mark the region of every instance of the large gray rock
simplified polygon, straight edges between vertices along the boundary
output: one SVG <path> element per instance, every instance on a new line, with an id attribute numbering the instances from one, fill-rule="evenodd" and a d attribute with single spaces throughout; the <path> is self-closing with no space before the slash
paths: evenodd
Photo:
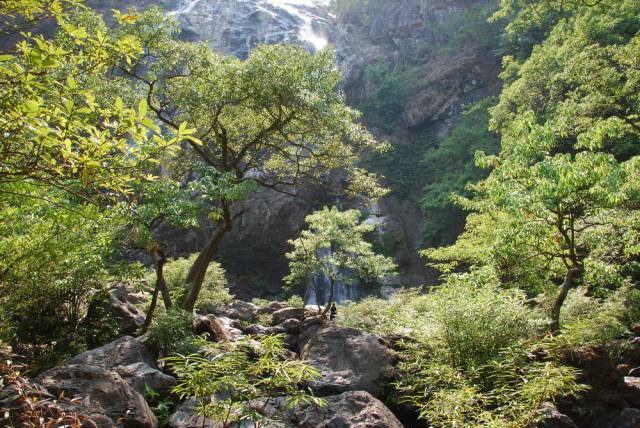
<path id="1" fill-rule="evenodd" d="M 272 324 L 276 325 L 280 324 L 289 319 L 295 318 L 296 319 L 302 319 L 305 310 L 301 307 L 288 307 L 277 310 L 271 314 L 272 318 Z"/>
<path id="2" fill-rule="evenodd" d="M 132 334 L 144 324 L 146 314 L 139 309 L 137 305 L 143 304 L 146 299 L 142 293 L 138 293 L 130 287 L 124 284 L 116 284 L 108 291 L 110 310 L 116 317 L 119 323 L 119 334 Z"/>
<path id="3" fill-rule="evenodd" d="M 253 322 L 258 312 L 259 308 L 255 305 L 251 303 L 240 300 L 236 300 L 228 307 L 227 312 L 228 317 L 245 321 L 249 322 Z"/>
<path id="4" fill-rule="evenodd" d="M 167 426 L 170 428 L 217 428 L 221 425 L 216 423 L 211 418 L 203 417 L 196 414 L 197 399 L 193 398 L 192 397 L 178 406 L 167 422 Z"/>
<path id="5" fill-rule="evenodd" d="M 298 339 L 301 350 L 301 358 L 307 360 L 321 371 L 322 379 L 314 384 L 312 388 L 322 395 L 329 395 L 348 391 L 364 390 L 376 396 L 380 396 L 382 383 L 393 375 L 393 369 L 392 364 L 395 358 L 395 354 L 383 344 L 382 340 L 377 336 L 351 328 L 340 327 L 332 324 L 315 325 L 305 330 Z"/>
<path id="6" fill-rule="evenodd" d="M 287 412 L 286 427 L 319 428 L 402 428 L 402 424 L 384 404 L 366 391 L 349 391 L 336 396 L 326 397 L 325 400 L 327 405 L 323 407 L 318 407 L 314 405 L 302 405 Z"/>
<path id="7" fill-rule="evenodd" d="M 106 370 L 115 372 L 128 382 L 137 392 L 144 394 L 146 384 L 162 395 L 168 394 L 170 388 L 176 384 L 175 378 L 164 373 L 157 367 L 155 359 L 147 347 L 138 339 L 128 336 L 124 336 L 110 343 L 98 348 L 81 353 L 66 362 L 70 365 L 88 365 L 97 366 Z"/>
<path id="8" fill-rule="evenodd" d="M 558 411 L 557 407 L 554 404 L 546 402 L 548 403 L 543 403 L 541 410 L 542 414 L 542 420 L 537 423 L 536 428 L 577 428 L 574 422 L 566 415 Z"/>
<path id="9" fill-rule="evenodd" d="M 609 428 L 635 428 L 640 427 L 640 410 L 633 408 L 626 408 L 614 419 Z"/>
<path id="10" fill-rule="evenodd" d="M 55 396 L 62 395 L 67 398 L 73 398 L 76 404 L 74 410 L 88 417 L 100 428 L 120 427 L 125 428 L 153 428 L 157 426 L 155 417 L 142 396 L 132 388 L 128 381 L 124 379 L 117 373 L 95 365 L 86 365 L 72 364 L 53 368 L 39 375 L 35 380 Z"/>

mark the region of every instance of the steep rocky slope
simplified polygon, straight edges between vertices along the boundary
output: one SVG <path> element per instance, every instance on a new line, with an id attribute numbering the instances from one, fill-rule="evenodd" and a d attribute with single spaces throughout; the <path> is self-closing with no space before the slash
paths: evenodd
<path id="1" fill-rule="evenodd" d="M 457 119 L 464 105 L 498 92 L 499 57 L 494 52 L 498 38 L 486 26 L 486 10 L 494 1 L 447 0 L 337 1 L 331 8 L 326 0 L 179 0 L 160 3 L 168 13 L 180 19 L 185 39 L 205 41 L 215 49 L 243 58 L 259 43 L 299 43 L 313 50 L 329 46 L 335 49 L 344 77 L 343 87 L 349 102 L 364 111 L 363 120 L 379 138 L 387 139 L 402 152 L 404 147 L 428 134 L 445 135 Z M 306 190 L 312 202 L 291 199 L 272 192 L 261 192 L 248 201 L 249 210 L 223 246 L 222 253 L 228 270 L 237 276 L 235 293 L 245 298 L 255 295 L 275 295 L 279 290 L 281 278 L 286 272 L 287 241 L 302 227 L 305 214 L 327 203 L 335 203 L 336 199 L 329 189 Z M 366 213 L 385 225 L 380 244 L 396 257 L 402 275 L 398 281 L 405 285 L 436 281 L 435 273 L 427 269 L 417 253 L 421 245 L 421 214 L 416 197 L 393 193 L 374 209 Z M 175 239 L 174 255 L 198 251 L 204 242 L 204 236 L 196 231 L 186 232 L 171 232 Z M 115 6 L 112 1 L 93 0 L 91 4 L 104 12 Z M 145 0 L 135 0 L 132 5 L 144 9 L 151 4 Z M 421 193 L 420 182 L 408 194 L 417 196 Z M 391 86 L 385 79 L 393 79 Z"/>

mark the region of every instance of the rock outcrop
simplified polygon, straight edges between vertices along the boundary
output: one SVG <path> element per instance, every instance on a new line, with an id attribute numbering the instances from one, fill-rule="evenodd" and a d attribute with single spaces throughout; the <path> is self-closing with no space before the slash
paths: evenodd
<path id="1" fill-rule="evenodd" d="M 287 412 L 286 426 L 291 427 L 314 428 L 349 428 L 353 427 L 364 428 L 402 428 L 402 425 L 389 409 L 380 401 L 367 392 L 363 391 L 350 391 L 335 396 L 325 397 L 326 406 L 320 407 L 313 405 L 300 406 Z"/>
<path id="2" fill-rule="evenodd" d="M 76 399 L 73 410 L 86 416 L 100 428 L 154 428 L 158 425 L 156 419 L 143 397 L 131 387 L 128 381 L 124 379 L 116 372 L 94 365 L 70 364 L 48 370 L 37 377 L 35 382 L 40 384 L 56 397 L 61 396 Z"/>
<path id="3" fill-rule="evenodd" d="M 162 395 L 168 394 L 170 388 L 174 386 L 176 382 L 175 378 L 164 373 L 157 367 L 155 358 L 139 338 L 134 338 L 130 336 L 124 336 L 110 343 L 98 348 L 84 352 L 68 360 L 66 364 L 72 366 L 94 366 L 119 374 L 137 393 L 144 394 L 146 385 Z"/>
<path id="4" fill-rule="evenodd" d="M 322 379 L 312 386 L 319 395 L 330 395 L 337 394 L 347 391 L 366 391 L 375 396 L 380 396 L 382 389 L 382 383 L 393 375 L 394 353 L 384 345 L 380 337 L 351 328 L 340 327 L 332 324 L 314 325 L 305 330 L 300 337 L 301 358 L 307 360 L 321 371 Z"/>

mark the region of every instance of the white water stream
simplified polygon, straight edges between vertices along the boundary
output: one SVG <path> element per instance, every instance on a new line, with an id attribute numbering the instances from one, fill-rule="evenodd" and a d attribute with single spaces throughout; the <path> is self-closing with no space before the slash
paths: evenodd
<path id="1" fill-rule="evenodd" d="M 256 0 L 256 7 L 261 10 L 275 17 L 278 9 L 285 11 L 300 22 L 297 35 L 299 40 L 312 46 L 316 51 L 322 49 L 327 46 L 328 42 L 327 38 L 323 35 L 316 32 L 314 28 L 314 20 L 318 19 L 312 12 L 314 8 L 326 6 L 329 0 Z M 187 15 L 193 12 L 196 7 L 203 0 L 184 0 L 180 6 L 175 10 L 168 13 L 173 16 Z"/>

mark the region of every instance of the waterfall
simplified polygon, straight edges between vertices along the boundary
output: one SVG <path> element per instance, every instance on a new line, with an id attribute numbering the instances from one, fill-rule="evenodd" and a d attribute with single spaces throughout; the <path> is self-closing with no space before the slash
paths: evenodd
<path id="1" fill-rule="evenodd" d="M 328 42 L 327 38 L 323 35 L 317 33 L 313 27 L 314 15 L 307 9 L 316 7 L 319 5 L 325 5 L 329 2 L 319 0 L 265 0 L 265 2 L 270 4 L 287 12 L 301 21 L 301 25 L 298 30 L 298 37 L 301 41 L 309 43 L 317 51 L 322 49 L 327 46 Z"/>
<path id="2" fill-rule="evenodd" d="M 322 305 L 326 304 L 330 293 L 330 281 L 327 275 L 323 273 L 314 277 L 310 278 L 308 285 L 308 305 Z M 356 281 L 350 281 L 349 285 L 338 282 L 334 285 L 334 301 L 338 303 L 358 300 L 362 295 L 360 284 Z M 330 248 L 318 250 L 318 256 L 323 257 L 327 257 L 331 256 L 332 252 Z"/>
<path id="3" fill-rule="evenodd" d="M 184 2 L 182 6 L 177 9 L 168 13 L 172 16 L 177 16 L 190 13 L 201 0 L 190 0 L 185 2 Z"/>
<path id="4" fill-rule="evenodd" d="M 254 9 L 267 13 L 278 20 L 289 20 L 290 25 L 294 25 L 294 33 L 297 40 L 301 42 L 309 48 L 315 51 L 320 50 L 327 46 L 328 42 L 327 38 L 316 30 L 314 23 L 324 21 L 313 12 L 320 7 L 326 7 L 328 4 L 328 0 L 235 0 L 236 2 L 253 4 Z M 188 15 L 193 13 L 195 8 L 203 0 L 182 0 L 178 8 L 168 13 L 169 15 L 174 16 Z"/>

